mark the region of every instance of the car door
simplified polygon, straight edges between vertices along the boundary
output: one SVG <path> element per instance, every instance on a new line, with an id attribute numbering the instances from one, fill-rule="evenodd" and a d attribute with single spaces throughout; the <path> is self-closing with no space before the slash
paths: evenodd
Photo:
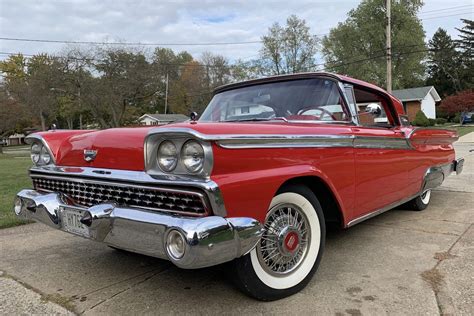
<path id="1" fill-rule="evenodd" d="M 389 100 L 384 100 L 379 94 L 366 89 L 360 91 L 354 86 L 354 97 L 357 113 L 357 125 L 352 127 L 352 132 L 354 139 L 355 179 L 355 208 L 353 216 L 357 218 L 382 209 L 398 201 L 406 196 L 407 174 L 410 153 L 410 149 L 406 140 L 404 131 L 394 124 L 394 120 L 390 117 Z M 377 118 L 365 113 L 365 107 L 371 103 L 377 103 L 382 109 L 382 114 Z"/>

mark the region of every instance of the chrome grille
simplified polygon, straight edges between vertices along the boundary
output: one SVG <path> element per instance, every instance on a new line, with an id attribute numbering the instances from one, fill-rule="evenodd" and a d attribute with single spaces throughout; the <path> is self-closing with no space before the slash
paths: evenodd
<path id="1" fill-rule="evenodd" d="M 35 189 L 54 192 L 61 192 L 71 199 L 75 204 L 88 207 L 99 204 L 109 202 L 114 202 L 120 205 L 132 207 L 136 207 L 159 211 L 203 216 L 208 213 L 204 196 L 200 192 L 176 189 L 163 188 L 121 183 L 104 182 L 86 179 L 80 179 L 56 177 L 44 177 L 32 175 L 33 184 Z"/>

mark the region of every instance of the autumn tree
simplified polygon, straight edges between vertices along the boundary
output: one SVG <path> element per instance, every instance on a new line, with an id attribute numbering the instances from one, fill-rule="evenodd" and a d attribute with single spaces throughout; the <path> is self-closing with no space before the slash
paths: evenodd
<path id="1" fill-rule="evenodd" d="M 204 69 L 200 63 L 196 61 L 191 61 L 183 66 L 178 80 L 174 81 L 170 88 L 169 103 L 171 113 L 175 113 L 188 114 L 193 111 L 202 112 L 212 92 L 207 91 L 204 85 L 206 73 Z"/>
<path id="2" fill-rule="evenodd" d="M 22 133 L 24 128 L 31 127 L 31 114 L 26 107 L 17 100 L 10 95 L 5 85 L 6 84 L 0 84 L 0 136 L 7 136 L 11 134 L 18 133 Z"/>
<path id="3" fill-rule="evenodd" d="M 29 109 L 39 120 L 42 130 L 46 130 L 48 125 L 55 119 L 56 112 L 55 105 L 55 97 L 51 90 L 62 81 L 62 75 L 64 66 L 57 58 L 44 54 L 40 54 L 27 59 L 20 55 L 12 56 L 6 60 L 0 63 L 0 70 L 6 74 L 5 79 L 7 88 L 10 94 Z"/>
<path id="4" fill-rule="evenodd" d="M 152 58 L 151 65 L 157 82 L 156 82 L 158 90 L 153 101 L 153 105 L 150 111 L 155 112 L 165 113 L 165 103 L 166 79 L 168 76 L 168 83 L 169 87 L 173 86 L 175 82 L 179 80 L 182 69 L 185 65 L 193 60 L 193 58 L 188 52 L 184 51 L 177 53 L 175 53 L 172 49 L 159 47 L 155 49 Z"/>
<path id="5" fill-rule="evenodd" d="M 463 112 L 470 111 L 474 111 L 474 90 L 468 90 L 462 91 L 454 95 L 448 97 L 442 100 L 440 107 L 439 105 L 439 110 L 443 113 L 449 117 L 453 117 L 457 114 Z"/>
<path id="6" fill-rule="evenodd" d="M 151 100 L 155 94 L 160 90 L 157 79 L 153 70 L 148 61 L 143 53 L 130 51 L 122 48 L 109 48 L 101 50 L 98 58 L 96 58 L 93 65 L 95 70 L 99 75 L 98 81 L 96 87 L 96 92 L 102 94 L 93 96 L 95 102 L 100 100 L 102 109 L 92 106 L 91 111 L 103 127 L 116 127 L 126 124 L 133 124 L 140 107 Z"/>
<path id="7" fill-rule="evenodd" d="M 385 28 L 386 24 L 386 13 L 385 0 L 363 0 L 358 7 L 348 12 L 348 18 L 330 31 L 329 35 L 325 36 L 322 42 L 323 46 L 322 50 L 326 60 L 326 70 L 345 74 L 386 87 L 386 62 L 385 58 L 386 46 Z M 392 80 L 394 89 L 417 86 L 424 80 L 425 69 L 422 62 L 426 55 L 426 47 L 424 41 L 424 32 L 422 24 L 417 14 L 422 6 L 422 0 L 393 0 L 391 9 L 392 49 L 393 61 Z"/>

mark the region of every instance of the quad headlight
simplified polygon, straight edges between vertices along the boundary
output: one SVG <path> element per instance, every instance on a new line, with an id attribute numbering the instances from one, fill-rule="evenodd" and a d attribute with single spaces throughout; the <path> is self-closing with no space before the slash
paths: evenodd
<path id="1" fill-rule="evenodd" d="M 31 158 L 34 164 L 39 164 L 40 160 L 41 153 L 42 149 L 43 146 L 41 144 L 37 143 L 33 143 L 31 147 Z"/>
<path id="2" fill-rule="evenodd" d="M 178 161 L 178 152 L 176 146 L 173 142 L 166 140 L 161 143 L 158 148 L 157 156 L 158 164 L 161 169 L 166 172 L 171 172 L 176 168 Z"/>
<path id="3" fill-rule="evenodd" d="M 181 150 L 181 160 L 186 169 L 191 173 L 196 173 L 202 170 L 204 163 L 204 150 L 201 144 L 194 140 L 188 140 L 183 146 Z"/>
<path id="4" fill-rule="evenodd" d="M 40 158 L 42 162 L 42 164 L 46 165 L 51 163 L 52 159 L 51 160 L 51 156 L 48 151 L 46 147 L 43 146 L 41 150 Z"/>
<path id="5" fill-rule="evenodd" d="M 161 139 L 156 142 L 156 147 L 154 147 L 154 153 L 150 152 L 151 155 L 149 157 L 153 159 L 148 162 L 150 166 L 155 166 L 155 170 L 178 175 L 209 176 L 211 171 L 213 161 L 211 145 L 205 141 L 201 141 L 193 138 L 176 137 L 176 138 Z M 151 168 L 146 168 L 149 170 L 154 170 Z"/>
<path id="6" fill-rule="evenodd" d="M 51 163 L 52 163 L 52 158 L 50 153 L 47 148 L 42 144 L 37 142 L 33 142 L 31 146 L 31 154 L 30 152 L 32 162 L 36 165 L 47 165 Z"/>

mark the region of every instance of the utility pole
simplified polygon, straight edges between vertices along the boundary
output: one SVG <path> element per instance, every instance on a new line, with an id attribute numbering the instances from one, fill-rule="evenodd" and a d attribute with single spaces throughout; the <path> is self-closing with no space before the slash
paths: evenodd
<path id="1" fill-rule="evenodd" d="M 166 81 L 165 98 L 165 109 L 164 114 L 167 114 L 168 97 L 168 90 L 169 80 L 168 73 L 167 71 L 166 77 Z"/>
<path id="2" fill-rule="evenodd" d="M 387 68 L 386 72 L 387 76 L 386 80 L 387 84 L 387 90 L 390 94 L 392 91 L 392 79 L 391 46 L 391 0 L 386 0 L 386 16 L 387 20 L 386 29 L 386 57 L 387 63 L 386 68 Z"/>
<path id="3" fill-rule="evenodd" d="M 79 84 L 78 89 L 77 95 L 78 99 L 78 107 L 80 112 L 79 113 L 79 129 L 83 130 L 82 117 L 82 110 L 81 93 L 81 88 Z"/>

